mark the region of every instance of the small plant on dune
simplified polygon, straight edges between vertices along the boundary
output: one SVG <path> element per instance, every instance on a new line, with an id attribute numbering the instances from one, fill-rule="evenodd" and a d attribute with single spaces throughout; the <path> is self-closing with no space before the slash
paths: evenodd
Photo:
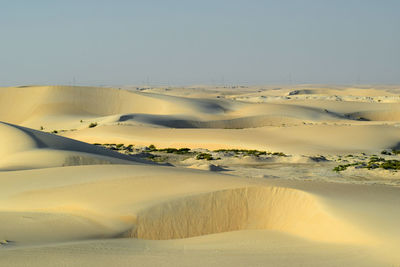
<path id="1" fill-rule="evenodd" d="M 124 145 L 122 144 L 117 144 L 116 147 L 118 149 L 122 149 Z"/>
<path id="2" fill-rule="evenodd" d="M 380 165 L 380 168 L 387 169 L 396 170 L 400 170 L 400 161 L 398 160 L 388 160 L 384 162 Z"/>
<path id="3" fill-rule="evenodd" d="M 392 153 L 396 155 L 399 155 L 400 154 L 400 150 L 398 149 L 392 149 Z"/>
<path id="4" fill-rule="evenodd" d="M 162 149 L 158 149 L 157 151 L 162 152 L 178 154 L 188 154 L 190 153 L 190 149 L 188 148 L 182 148 L 178 149 L 174 148 L 166 148 Z"/>
<path id="5" fill-rule="evenodd" d="M 339 165 L 334 168 L 333 167 L 333 171 L 339 172 L 342 171 L 346 170 L 348 167 L 353 166 L 361 165 L 363 163 L 359 162 L 354 163 L 341 165 Z"/>
<path id="6" fill-rule="evenodd" d="M 180 149 L 174 148 L 165 148 L 157 149 L 152 143 L 150 146 L 149 144 L 148 150 L 151 152 L 161 152 L 177 154 L 189 154 L 191 153 L 189 148 L 178 148 Z"/>
<path id="7" fill-rule="evenodd" d="M 98 125 L 97 122 L 92 123 L 94 122 L 90 123 L 88 127 L 91 128 L 93 128 L 97 126 Z"/>
<path id="8" fill-rule="evenodd" d="M 369 162 L 373 163 L 378 162 L 384 162 L 385 160 L 384 158 L 375 156 L 374 154 L 372 157 L 371 155 Z"/>
<path id="9" fill-rule="evenodd" d="M 180 154 L 186 154 L 190 153 L 190 148 L 181 148 L 179 149 L 178 149 L 177 153 Z"/>
<path id="10" fill-rule="evenodd" d="M 283 157 L 287 157 L 287 155 L 285 153 L 281 152 L 275 152 L 271 154 L 273 155 Z"/>
<path id="11" fill-rule="evenodd" d="M 369 170 L 377 169 L 379 168 L 387 170 L 393 170 L 395 171 L 400 170 L 400 161 L 398 160 L 387 160 L 383 158 L 374 155 L 372 156 L 371 156 L 368 162 L 357 162 L 343 165 L 339 165 L 332 169 L 337 172 L 338 172 L 346 170 L 347 168 L 351 166 L 355 166 L 357 168 L 365 168 Z"/>
<path id="12" fill-rule="evenodd" d="M 53 134 L 57 134 L 59 132 L 57 130 L 53 130 L 52 132 Z"/>
<path id="13" fill-rule="evenodd" d="M 384 150 L 380 152 L 382 153 L 380 154 L 385 155 L 392 155 L 392 153 L 390 151 Z"/>
<path id="14" fill-rule="evenodd" d="M 40 130 L 44 130 L 44 127 L 42 126 L 40 126 Z"/>
<path id="15" fill-rule="evenodd" d="M 196 158 L 198 160 L 202 160 L 204 159 L 210 161 L 210 160 L 214 160 L 214 159 L 211 154 L 207 153 L 201 153 L 197 155 Z"/>
<path id="16" fill-rule="evenodd" d="M 333 171 L 334 171 L 338 172 L 343 171 L 347 169 L 347 166 L 345 165 L 339 165 L 335 167 L 334 166 Z"/>
<path id="17" fill-rule="evenodd" d="M 214 150 L 214 152 L 218 152 L 227 153 L 231 152 L 232 153 L 245 155 L 249 156 L 253 156 L 258 157 L 261 155 L 265 155 L 270 154 L 269 152 L 256 150 L 238 149 L 217 149 L 219 150 Z"/>

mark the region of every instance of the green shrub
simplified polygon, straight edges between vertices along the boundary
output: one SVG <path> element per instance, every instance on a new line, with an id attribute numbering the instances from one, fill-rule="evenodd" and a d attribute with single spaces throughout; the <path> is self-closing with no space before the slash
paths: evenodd
<path id="1" fill-rule="evenodd" d="M 211 154 L 207 153 L 201 153 L 197 155 L 196 158 L 198 160 L 202 160 L 204 159 L 209 161 L 210 160 L 214 160 L 214 159 Z"/>
<path id="2" fill-rule="evenodd" d="M 124 145 L 122 144 L 117 144 L 116 147 L 118 149 L 122 149 Z"/>
<path id="3" fill-rule="evenodd" d="M 379 158 L 375 156 L 372 156 L 368 162 L 357 162 L 349 164 L 341 165 L 336 166 L 333 170 L 334 171 L 338 172 L 346 170 L 349 166 L 358 166 L 358 168 L 367 168 L 368 170 L 382 168 L 382 169 L 391 170 L 400 170 L 400 161 L 398 160 L 387 160 L 383 158 Z"/>
<path id="4" fill-rule="evenodd" d="M 395 170 L 399 170 L 400 168 L 400 161 L 398 160 L 388 160 L 384 162 L 380 165 L 380 168 L 387 169 Z"/>
<path id="5" fill-rule="evenodd" d="M 333 167 L 333 171 L 334 171 L 338 172 L 343 171 L 347 169 L 348 165 L 340 165 L 336 166 L 334 169 Z"/>
<path id="6" fill-rule="evenodd" d="M 397 155 L 400 154 L 400 150 L 396 149 L 392 149 L 392 153 Z"/>
<path id="7" fill-rule="evenodd" d="M 351 166 L 355 166 L 362 165 L 362 162 L 357 162 L 355 163 L 346 164 L 342 165 L 339 165 L 334 168 L 333 167 L 333 171 L 339 172 L 342 171 L 346 170 L 347 168 Z"/>
<path id="8" fill-rule="evenodd" d="M 180 154 L 186 154 L 190 153 L 190 148 L 181 148 L 179 149 L 178 149 L 177 153 Z"/>
<path id="9" fill-rule="evenodd" d="M 97 122 L 93 122 L 95 123 L 90 123 L 89 126 L 89 128 L 93 128 L 97 126 L 98 125 Z"/>
<path id="10" fill-rule="evenodd" d="M 372 163 L 379 162 L 383 162 L 386 160 L 383 158 L 375 156 L 371 156 L 369 162 Z"/>
<path id="11" fill-rule="evenodd" d="M 178 149 L 174 148 L 165 148 L 161 149 L 159 149 L 157 150 L 161 152 L 172 153 L 177 153 Z"/>
<path id="12" fill-rule="evenodd" d="M 265 155 L 269 154 L 265 151 L 252 150 L 240 149 L 217 149 L 219 150 L 214 150 L 214 152 L 219 152 L 226 153 L 231 152 L 237 154 L 242 154 L 250 156 L 255 156 L 257 157 L 261 155 Z"/>
<path id="13" fill-rule="evenodd" d="M 272 153 L 272 155 L 286 157 L 287 155 L 282 152 L 276 152 Z"/>

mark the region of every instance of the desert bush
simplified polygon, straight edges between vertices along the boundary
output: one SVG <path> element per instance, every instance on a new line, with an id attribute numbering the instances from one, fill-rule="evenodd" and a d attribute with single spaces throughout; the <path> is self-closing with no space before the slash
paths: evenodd
<path id="1" fill-rule="evenodd" d="M 346 170 L 348 167 L 352 166 L 356 166 L 356 168 L 367 168 L 368 170 L 382 168 L 380 169 L 393 170 L 400 170 L 400 161 L 398 160 L 387 160 L 383 158 L 375 156 L 371 156 L 368 162 L 357 162 L 349 164 L 341 165 L 336 166 L 333 170 L 334 171 L 338 172 Z"/>
<path id="2" fill-rule="evenodd" d="M 240 149 L 217 149 L 219 150 L 214 150 L 214 152 L 218 152 L 227 153 L 231 152 L 237 154 L 241 154 L 255 156 L 257 157 L 261 155 L 264 155 L 271 154 L 265 151 L 252 150 Z"/>
<path id="3" fill-rule="evenodd" d="M 198 160 L 202 160 L 204 159 L 210 161 L 208 160 L 212 160 L 214 159 L 211 154 L 207 153 L 201 153 L 197 155 L 196 158 Z"/>
<path id="4" fill-rule="evenodd" d="M 89 125 L 89 128 L 93 128 L 97 126 L 98 125 L 97 122 L 92 123 L 94 122 L 90 123 Z"/>
<path id="5" fill-rule="evenodd" d="M 273 153 L 272 154 L 272 155 L 284 157 L 288 156 L 282 152 L 275 152 Z"/>
<path id="6" fill-rule="evenodd" d="M 388 160 L 384 162 L 380 165 L 380 168 L 394 170 L 399 170 L 400 168 L 400 161 L 398 160 Z"/>
<path id="7" fill-rule="evenodd" d="M 397 155 L 400 154 L 400 150 L 398 149 L 392 149 L 392 153 Z"/>
<path id="8" fill-rule="evenodd" d="M 117 144 L 116 147 L 118 149 L 122 149 L 124 145 L 122 144 Z"/>

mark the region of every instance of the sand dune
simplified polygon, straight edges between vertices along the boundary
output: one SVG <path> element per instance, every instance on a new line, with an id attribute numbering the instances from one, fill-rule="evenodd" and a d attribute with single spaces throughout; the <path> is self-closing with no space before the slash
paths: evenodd
<path id="1" fill-rule="evenodd" d="M 114 114 L 135 113 L 158 114 L 162 115 L 169 114 L 183 114 L 191 112 L 197 113 L 216 114 L 223 112 L 230 107 L 222 101 L 210 100 L 206 101 L 175 97 L 133 92 L 123 90 L 107 88 L 77 87 L 53 86 L 41 87 L 5 88 L 0 89 L 0 118 L 4 121 L 37 128 L 49 125 L 54 128 L 55 126 L 74 127 L 82 127 L 79 121 Z M 13 104 L 18 102 L 18 106 Z"/>
<path id="2" fill-rule="evenodd" d="M 27 128 L 6 123 L 0 122 L 0 134 L 1 138 L 0 149 L 0 154 L 1 158 L 0 165 L 0 170 L 14 170 L 38 168 L 78 165 L 105 164 L 117 163 L 122 164 L 132 164 L 136 161 L 144 162 L 142 160 L 127 156 L 100 148 L 89 144 L 47 133 L 42 132 Z"/>
<path id="3" fill-rule="evenodd" d="M 198 172 L 191 170 L 182 170 L 171 167 L 155 167 L 120 165 L 90 166 L 64 167 L 62 172 L 57 168 L 21 172 L 1 173 L 0 178 L 2 180 L 0 220 L 3 226 L 2 238 L 12 241 L 17 247 L 30 244 L 44 243 L 48 245 L 37 248 L 38 253 L 50 253 L 53 247 L 50 243 L 66 241 L 121 236 L 135 237 L 143 239 L 171 239 L 225 232 L 234 230 L 257 229 L 266 233 L 265 239 L 261 239 L 256 247 L 271 246 L 268 231 L 272 230 L 303 238 L 317 244 L 337 244 L 359 246 L 375 250 L 385 242 L 385 250 L 394 249 L 398 243 L 379 232 L 370 231 L 371 225 L 380 224 L 385 226 L 384 232 L 396 233 L 399 216 L 392 215 L 400 200 L 398 190 L 368 188 L 368 194 L 359 194 L 367 188 L 350 188 L 346 185 L 339 185 L 334 192 L 329 185 L 311 183 L 300 185 L 288 182 L 280 185 L 275 185 L 270 182 L 255 180 L 251 181 L 224 175 L 211 175 L 206 172 Z M 220 254 L 223 258 L 240 248 L 240 242 Z M 359 208 L 360 203 L 372 201 L 371 194 L 374 200 L 381 200 L 368 207 Z M 2 259 L 15 252 L 11 244 L 8 249 L 2 252 Z M 210 240 L 204 239 L 200 244 L 208 243 L 213 246 L 212 235 Z M 292 247 L 289 240 L 284 250 L 289 251 Z M 391 199 L 392 203 L 388 205 L 384 199 Z M 181 239 L 181 245 L 186 244 L 186 239 Z M 187 238 L 188 247 L 193 241 Z M 241 255 L 246 255 L 246 245 Z M 244 231 L 242 239 L 248 239 Z M 352 257 L 348 257 L 344 262 L 349 262 Z M 131 246 L 137 241 L 133 237 Z M 28 247 L 19 252 L 29 251 Z M 326 196 L 322 196 L 325 192 L 330 192 Z M 12 200 L 12 205 L 6 201 Z M 157 246 L 155 242 L 150 247 Z M 256 252 L 261 255 L 266 252 Z M 34 184 L 27 182 L 34 180 Z M 361 211 L 354 213 L 354 209 Z M 10 208 L 13 212 L 10 217 Z"/>
<path id="4" fill-rule="evenodd" d="M 232 147 L 233 143 L 237 147 L 278 150 L 290 153 L 317 153 L 326 152 L 335 144 L 336 148 L 331 153 L 344 152 L 346 147 L 360 151 L 378 151 L 397 144 L 400 139 L 393 137 L 398 134 L 397 124 L 399 120 L 397 105 L 379 102 L 380 97 L 396 97 L 395 94 L 381 89 L 335 88 L 282 88 L 278 90 L 255 90 L 254 95 L 266 95 L 271 94 L 285 96 L 292 91 L 306 92 L 309 96 L 321 96 L 317 99 L 285 99 L 272 103 L 251 103 L 234 100 L 234 95 L 230 95 L 229 100 L 223 98 L 215 99 L 207 98 L 207 90 L 196 97 L 189 95 L 182 96 L 166 95 L 159 91 L 136 92 L 119 89 L 78 87 L 47 86 L 43 87 L 4 88 L 0 89 L 0 120 L 46 131 L 50 132 L 56 130 L 65 136 L 91 143 L 139 143 L 145 145 L 156 143 L 161 146 L 176 145 L 175 137 L 189 134 L 178 129 L 198 129 L 189 132 L 193 139 L 201 140 L 198 145 L 192 140 L 178 143 L 189 147 L 202 146 L 211 147 L 212 143 L 201 136 L 212 132 L 219 136 L 218 131 L 205 131 L 201 129 L 221 129 L 221 135 L 225 137 L 226 129 L 238 129 L 227 135 L 225 142 L 218 141 L 212 146 Z M 357 97 L 371 97 L 370 103 L 359 101 L 335 101 L 328 98 L 335 95 Z M 162 141 L 154 136 L 155 128 L 169 128 L 174 130 L 168 131 L 171 140 Z M 236 135 L 242 136 L 240 144 L 235 140 L 229 141 L 231 135 L 234 140 Z M 311 138 L 309 136 L 327 134 L 325 138 Z M 374 133 L 367 138 L 361 137 L 363 132 Z M 92 123 L 97 123 L 98 127 L 91 129 L 87 128 Z M 98 137 L 104 130 L 107 137 Z M 134 126 L 140 128 L 127 128 L 118 126 Z M 349 133 L 342 137 L 343 130 Z M 116 130 L 108 130 L 115 126 Z M 243 93 L 237 92 L 243 98 Z M 281 131 L 285 137 L 281 138 Z M 188 139 L 184 136 L 180 140 Z M 246 142 L 247 137 L 252 140 Z M 374 147 L 370 146 L 373 140 Z"/>
<path id="5" fill-rule="evenodd" d="M 383 125 L 379 126 L 375 125 L 301 125 L 294 127 L 268 127 L 245 129 L 161 129 L 139 126 L 114 126 L 110 125 L 91 129 L 86 129 L 63 134 L 65 136 L 86 142 L 138 144 L 144 145 L 154 144 L 160 147 L 182 147 L 215 149 L 226 148 L 234 148 L 255 149 L 273 151 L 281 151 L 291 154 L 305 154 L 312 155 L 324 153 L 331 154 L 343 154 L 357 152 L 379 153 L 381 150 L 395 146 L 400 140 L 400 128 Z"/>
<path id="6" fill-rule="evenodd" d="M 46 266 L 63 265 L 98 266 L 158 266 L 222 266 L 226 265 L 261 266 L 391 266 L 400 262 L 397 250 L 400 245 L 399 176 L 395 170 L 380 168 L 364 168 L 356 161 L 375 159 L 375 165 L 386 160 L 393 164 L 400 158 L 395 149 L 400 143 L 399 87 L 393 86 L 359 87 L 298 85 L 292 86 L 219 88 L 214 86 L 196 86 L 188 88 L 151 88 L 136 90 L 134 86 L 122 89 L 60 86 L 28 86 L 0 89 L 0 266 Z M 332 171 L 339 163 L 349 170 Z M 168 151 L 160 148 L 191 148 Z M 198 157 L 205 153 L 209 158 Z"/>

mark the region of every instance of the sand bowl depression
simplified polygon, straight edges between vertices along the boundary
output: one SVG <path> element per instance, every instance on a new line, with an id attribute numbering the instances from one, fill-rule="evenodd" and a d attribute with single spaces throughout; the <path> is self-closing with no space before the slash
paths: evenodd
<path id="1" fill-rule="evenodd" d="M 136 226 L 124 235 L 137 238 L 158 240 L 183 238 L 230 231 L 249 229 L 266 229 L 282 231 L 314 240 L 334 242 L 353 242 L 361 238 L 361 234 L 354 230 L 351 226 L 327 213 L 315 197 L 305 192 L 288 188 L 274 187 L 244 187 L 207 193 L 176 199 L 153 206 L 138 213 Z"/>

